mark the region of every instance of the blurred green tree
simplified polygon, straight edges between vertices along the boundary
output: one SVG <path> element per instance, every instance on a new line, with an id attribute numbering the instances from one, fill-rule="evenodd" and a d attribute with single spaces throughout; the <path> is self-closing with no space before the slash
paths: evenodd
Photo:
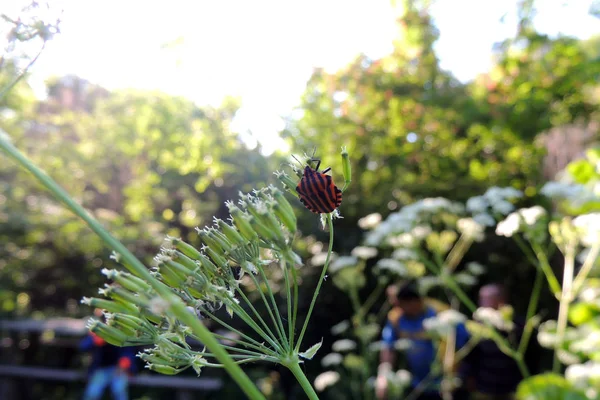
<path id="1" fill-rule="evenodd" d="M 224 216 L 224 200 L 236 198 L 239 191 L 266 184 L 273 170 L 268 159 L 262 156 L 259 148 L 250 151 L 229 126 L 240 104 L 234 99 L 226 99 L 221 106 L 200 108 L 188 100 L 159 93 L 128 91 L 112 93 L 76 77 L 65 77 L 49 82 L 49 97 L 47 101 L 21 108 L 5 126 L 17 146 L 26 150 L 29 157 L 41 166 L 132 249 L 145 259 L 155 254 L 166 233 L 196 241 L 195 226 L 212 225 L 212 216 Z M 13 297 L 3 305 L 6 312 L 20 305 L 13 300 L 20 291 L 28 295 L 20 306 L 38 310 L 76 311 L 79 299 L 101 284 L 100 269 L 109 261 L 101 242 L 85 226 L 53 200 L 12 163 L 2 163 L 0 170 L 3 188 L 0 198 L 0 240 L 4 245 L 1 250 L 0 286 L 13 289 Z"/>

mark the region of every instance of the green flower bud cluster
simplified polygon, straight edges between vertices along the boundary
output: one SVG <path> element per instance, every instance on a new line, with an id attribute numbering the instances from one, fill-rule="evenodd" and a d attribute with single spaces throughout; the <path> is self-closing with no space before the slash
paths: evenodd
<path id="1" fill-rule="evenodd" d="M 224 307 L 231 317 L 238 316 L 258 333 L 267 343 L 256 341 L 247 336 L 239 350 L 235 346 L 228 349 L 240 360 L 258 358 L 257 352 L 271 357 L 283 347 L 274 331 L 284 340 L 283 325 L 272 315 L 277 325 L 272 331 L 258 315 L 251 316 L 239 303 L 248 300 L 241 287 L 242 278 L 248 276 L 255 286 L 263 288 L 267 285 L 264 267 L 280 260 L 281 265 L 295 265 L 301 263 L 300 257 L 292 251 L 291 244 L 297 228 L 296 218 L 291 205 L 280 189 L 270 186 L 241 196 L 238 204 L 227 202 L 230 213 L 229 221 L 214 218 L 214 224 L 197 230 L 202 247 L 195 247 L 179 238 L 167 237 L 167 243 L 155 257 L 151 272 L 153 276 L 183 300 L 198 318 L 209 318 L 226 329 L 233 329 L 216 315 Z M 205 353 L 192 350 L 186 341 L 191 331 L 172 316 L 169 303 L 158 295 L 147 282 L 127 272 L 106 269 L 102 271 L 112 283 L 99 290 L 102 298 L 85 298 L 85 304 L 105 310 L 106 322 L 90 321 L 89 328 L 111 344 L 119 346 L 154 343 L 155 347 L 137 355 L 146 362 L 148 368 L 164 374 L 176 374 L 191 366 L 198 374 L 203 366 L 210 365 L 205 358 Z M 263 259 L 265 252 L 260 250 L 266 250 L 277 260 Z M 114 253 L 113 258 L 121 262 L 119 255 Z"/>

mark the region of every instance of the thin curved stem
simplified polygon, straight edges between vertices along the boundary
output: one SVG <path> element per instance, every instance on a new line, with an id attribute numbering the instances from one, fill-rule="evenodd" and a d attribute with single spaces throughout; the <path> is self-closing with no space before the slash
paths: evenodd
<path id="1" fill-rule="evenodd" d="M 538 244 L 532 243 L 532 247 L 538 260 L 539 260 L 539 265 L 542 269 L 545 275 L 549 285 L 555 297 L 559 298 L 562 289 L 560 284 L 552 268 L 546 255 L 543 250 Z"/>
<path id="2" fill-rule="evenodd" d="M 526 322 L 524 330 L 520 340 L 518 348 L 518 352 L 522 355 L 524 354 L 527 348 L 529 341 L 531 335 L 533 331 L 533 324 L 530 322 L 535 314 L 538 304 L 544 276 L 540 268 L 536 268 L 536 276 L 532 293 L 528 306 L 526 317 Z"/>
<path id="3" fill-rule="evenodd" d="M 290 282 L 288 269 L 287 264 L 285 260 L 281 260 L 281 267 L 283 270 L 284 280 L 286 288 L 286 297 L 287 311 L 288 329 L 288 333 L 289 343 L 285 342 L 289 349 L 293 349 L 294 328 L 292 314 L 292 299 Z M 291 268 L 294 268 L 293 264 Z"/>
<path id="4" fill-rule="evenodd" d="M 574 247 L 570 248 L 567 248 L 565 256 L 565 263 L 563 277 L 562 293 L 560 299 L 559 312 L 557 324 L 557 343 L 562 343 L 565 335 L 568 320 L 568 310 L 573 297 L 572 287 L 574 271 Z M 561 366 L 558 354 L 558 348 L 554 348 L 554 355 L 552 371 L 557 374 Z"/>
<path id="5" fill-rule="evenodd" d="M 258 268 L 260 274 L 265 283 L 270 300 L 273 308 L 274 314 L 277 321 L 278 329 L 285 339 L 285 330 L 278 307 L 277 308 L 277 303 L 274 296 L 263 268 Z"/>
<path id="6" fill-rule="evenodd" d="M 285 333 L 281 330 L 280 326 L 273 313 L 273 310 L 271 310 L 271 306 L 267 300 L 263 292 L 259 282 L 253 274 L 249 274 L 251 277 L 264 303 L 266 309 L 277 331 L 279 338 L 282 342 L 282 343 L 286 343 Z M 270 293 L 270 288 L 269 284 L 267 280 L 265 280 L 265 284 L 269 289 Z M 278 314 L 277 308 L 274 313 Z"/>
<path id="7" fill-rule="evenodd" d="M 333 249 L 334 230 L 333 229 L 332 215 L 327 213 L 327 219 L 330 236 L 327 257 L 320 276 L 305 320 L 295 348 L 295 352 L 298 352 L 304 335 L 306 330 L 319 293 L 320 289 L 325 277 L 330 261 L 331 256 Z"/>
<path id="8" fill-rule="evenodd" d="M 261 316 L 247 297 L 239 287 L 235 290 L 244 300 L 248 305 L 254 315 L 265 329 L 265 331 L 263 331 L 272 341 L 277 342 L 277 339 L 274 334 Z M 253 319 L 246 313 L 246 317 L 251 320 Z M 285 346 L 285 342 L 281 344 Z"/>

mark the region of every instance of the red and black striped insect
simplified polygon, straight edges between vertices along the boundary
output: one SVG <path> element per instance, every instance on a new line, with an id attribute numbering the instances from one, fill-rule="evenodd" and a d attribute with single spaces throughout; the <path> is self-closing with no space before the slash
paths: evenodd
<path id="1" fill-rule="evenodd" d="M 304 205 L 308 209 L 314 213 L 322 214 L 323 213 L 330 213 L 340 206 L 342 201 L 342 192 L 333 182 L 332 177 L 325 174 L 332 169 L 328 168 L 323 171 L 318 171 L 321 162 L 319 159 L 311 158 L 310 161 L 317 162 L 315 170 L 308 165 L 304 169 L 303 175 L 295 189 L 299 195 L 300 200 Z"/>

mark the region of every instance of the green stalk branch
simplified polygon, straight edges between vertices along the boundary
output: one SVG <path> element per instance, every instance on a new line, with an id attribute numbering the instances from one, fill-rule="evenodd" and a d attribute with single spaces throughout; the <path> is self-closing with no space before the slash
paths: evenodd
<path id="1" fill-rule="evenodd" d="M 331 256 L 333 249 L 334 230 L 333 229 L 332 215 L 327 213 L 327 218 L 328 226 L 330 234 L 328 251 L 325 263 L 320 276 L 305 320 L 295 348 L 295 352 L 298 352 L 304 335 L 306 330 L 319 293 L 320 289 L 325 277 L 330 261 Z"/>

